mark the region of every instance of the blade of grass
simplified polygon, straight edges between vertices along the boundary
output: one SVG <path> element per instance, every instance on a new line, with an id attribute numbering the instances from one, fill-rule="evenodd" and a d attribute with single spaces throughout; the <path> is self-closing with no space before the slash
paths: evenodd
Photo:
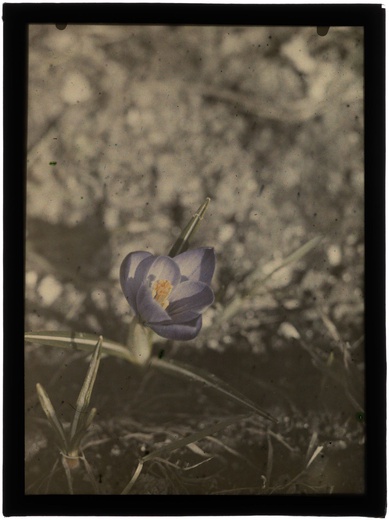
<path id="1" fill-rule="evenodd" d="M 120 494 L 123 495 L 128 494 L 131 489 L 139 477 L 141 472 L 143 468 L 143 462 L 139 460 L 138 465 L 133 476 L 130 481 Z"/>
<path id="2" fill-rule="evenodd" d="M 25 340 L 33 343 L 37 343 L 44 345 L 63 348 L 71 350 L 81 350 L 92 353 L 98 340 L 98 335 L 85 333 L 64 331 L 37 331 L 33 332 L 25 333 Z M 128 347 L 110 340 L 104 339 L 102 346 L 102 352 L 106 354 L 118 357 L 126 360 L 132 363 L 135 363 L 135 359 L 131 354 Z"/>
<path id="3" fill-rule="evenodd" d="M 338 383 L 342 386 L 348 399 L 355 409 L 355 410 L 359 412 L 363 412 L 363 408 L 361 405 L 352 394 L 349 388 L 348 380 L 343 371 L 344 370 L 344 365 L 338 362 L 332 362 L 331 366 L 324 362 L 317 356 L 311 353 L 311 348 L 310 350 L 302 341 L 301 344 L 305 350 L 307 350 L 311 355 L 313 365 L 322 373 L 324 377 L 328 377 Z"/>
<path id="4" fill-rule="evenodd" d="M 59 459 L 57 458 L 47 478 L 47 482 L 45 492 L 45 494 L 49 494 L 49 490 L 51 483 L 51 481 L 57 469 L 57 467 L 59 463 Z"/>
<path id="5" fill-rule="evenodd" d="M 283 438 L 280 434 L 277 434 L 269 430 L 267 434 L 271 436 L 279 442 L 291 452 L 298 452 L 299 450 L 299 448 L 290 446 Z"/>
<path id="6" fill-rule="evenodd" d="M 182 231 L 180 235 L 170 250 L 167 256 L 173 257 L 187 250 L 189 246 L 189 240 L 194 233 L 197 229 L 203 217 L 211 199 L 207 197 L 204 203 L 199 207 L 197 211 L 190 220 L 186 226 Z"/>
<path id="7" fill-rule="evenodd" d="M 262 271 L 262 267 L 255 270 L 246 278 L 246 284 L 249 288 L 243 291 L 240 296 L 235 296 L 233 300 L 223 309 L 219 318 L 218 317 L 218 322 L 227 321 L 240 311 L 242 303 L 244 300 L 254 295 L 260 286 L 262 286 L 277 272 L 292 263 L 301 259 L 319 244 L 323 237 L 319 236 L 312 239 L 282 260 L 280 262 L 271 272 L 264 276 Z"/>
<path id="8" fill-rule="evenodd" d="M 294 340 L 296 344 L 302 347 L 310 356 L 313 364 L 323 375 L 325 377 L 332 379 L 341 385 L 344 389 L 346 395 L 350 402 L 354 407 L 356 411 L 363 412 L 363 408 L 360 404 L 350 392 L 347 374 L 345 371 L 343 363 L 340 363 L 336 361 L 332 361 L 330 365 L 322 360 L 309 343 L 307 343 L 302 339 L 298 340 L 300 341 Z M 302 333 L 296 326 L 296 330 L 300 333 L 300 338 L 303 337 Z"/>
<path id="9" fill-rule="evenodd" d="M 66 459 L 63 455 L 62 459 L 62 463 L 65 473 L 69 490 L 69 492 L 72 496 L 74 494 L 73 487 L 73 481 L 70 469 L 67 463 L 66 464 Z"/>
<path id="10" fill-rule="evenodd" d="M 215 457 L 209 457 L 206 459 L 192 465 L 184 467 L 182 467 L 167 460 L 159 457 L 157 457 L 152 460 L 159 462 L 160 462 L 165 465 L 169 466 L 180 471 L 189 471 L 194 469 L 213 459 Z"/>
<path id="11" fill-rule="evenodd" d="M 85 435 L 87 430 L 91 424 L 97 412 L 96 408 L 92 408 L 89 413 L 90 414 L 85 414 L 81 416 L 82 422 L 78 428 L 77 432 L 71 440 L 71 445 L 69 450 L 77 449 L 80 445 L 82 440 Z M 82 419 L 86 416 L 86 420 Z"/>
<path id="12" fill-rule="evenodd" d="M 268 446 L 268 453 L 266 469 L 266 486 L 269 487 L 273 468 L 273 456 L 274 452 L 271 437 L 268 432 L 267 436 Z"/>
<path id="13" fill-rule="evenodd" d="M 243 419 L 247 418 L 252 414 L 248 414 L 244 415 L 241 415 L 227 420 L 221 421 L 211 426 L 205 428 L 198 432 L 189 435 L 176 441 L 171 442 L 164 446 L 145 456 L 140 460 L 144 463 L 157 457 L 164 453 L 168 452 L 169 453 L 178 449 L 186 446 L 189 444 L 196 442 L 225 428 Z"/>
<path id="14" fill-rule="evenodd" d="M 208 440 L 213 443 L 219 446 L 220 446 L 229 453 L 242 460 L 255 470 L 257 471 L 259 467 L 255 464 L 248 458 L 240 453 L 236 450 L 230 447 L 219 439 L 215 437 L 208 436 L 207 439 Z"/>
<path id="15" fill-rule="evenodd" d="M 317 457 L 321 452 L 323 450 L 324 446 L 318 446 L 314 452 L 312 456 L 306 466 L 306 469 L 310 468 L 309 467 L 312 463 Z"/>
<path id="16" fill-rule="evenodd" d="M 82 452 L 81 460 L 82 460 L 87 473 L 95 494 L 98 494 L 98 486 L 91 467 L 86 458 L 84 454 Z"/>
<path id="17" fill-rule="evenodd" d="M 253 410 L 258 414 L 276 423 L 278 423 L 277 419 L 276 419 L 268 413 L 260 408 L 250 400 L 242 394 L 234 389 L 214 375 L 201 370 L 196 367 L 192 367 L 182 363 L 172 360 L 167 361 L 153 357 L 151 361 L 151 365 L 162 369 L 171 372 L 190 378 L 205 384 L 210 387 L 214 388 L 224 394 Z"/>
<path id="18" fill-rule="evenodd" d="M 315 430 L 312 434 L 308 448 L 305 456 L 306 462 L 310 459 L 311 455 L 313 452 L 317 443 L 318 436 L 318 432 L 316 431 Z"/>
<path id="19" fill-rule="evenodd" d="M 71 432 L 70 439 L 72 440 L 75 436 L 78 430 L 82 428 L 85 424 L 87 419 L 86 412 L 88 408 L 100 361 L 103 338 L 104 337 L 100 336 L 94 350 L 85 379 L 77 400 L 75 413 L 71 428 Z M 82 416 L 83 420 L 79 421 Z"/>
<path id="20" fill-rule="evenodd" d="M 255 270 L 246 279 L 249 286 L 255 283 L 255 286 L 262 285 L 275 274 L 275 273 L 284 268 L 292 263 L 297 262 L 305 256 L 320 243 L 323 238 L 322 236 L 318 236 L 313 238 L 283 259 L 280 262 L 271 272 L 264 276 L 263 277 L 262 271 L 262 267 Z M 252 288 L 249 291 L 250 295 L 252 292 Z"/>
<path id="21" fill-rule="evenodd" d="M 41 406 L 44 412 L 48 419 L 51 426 L 56 433 L 59 439 L 63 449 L 66 451 L 67 447 L 67 442 L 65 433 L 63 427 L 56 414 L 55 410 L 47 393 L 41 384 L 37 382 L 36 388 Z"/>
<path id="22" fill-rule="evenodd" d="M 89 428 L 89 427 L 92 423 L 96 415 L 97 411 L 97 409 L 96 408 L 92 408 L 89 413 L 86 420 L 85 425 L 85 430 Z"/>

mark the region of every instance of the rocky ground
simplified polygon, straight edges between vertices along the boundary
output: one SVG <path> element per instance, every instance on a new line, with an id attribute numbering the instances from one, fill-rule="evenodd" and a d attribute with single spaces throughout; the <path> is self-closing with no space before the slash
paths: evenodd
<path id="1" fill-rule="evenodd" d="M 363 268 L 364 264 L 363 77 L 363 34 L 359 28 L 332 27 L 326 36 L 319 36 L 315 27 L 254 27 L 72 26 L 30 26 L 27 204 L 26 330 L 79 331 L 97 334 L 124 343 L 131 314 L 119 286 L 118 269 L 125 254 L 138 249 L 166 255 L 185 224 L 207 196 L 212 200 L 191 247 L 213 246 L 218 257 L 213 286 L 217 303 L 205 313 L 203 331 L 190 342 L 155 342 L 155 354 L 203 369 L 228 383 L 279 419 L 276 426 L 254 414 L 205 439 L 146 464 L 131 493 L 178 494 L 361 493 L 364 488 L 364 385 Z M 247 412 L 232 400 L 193 381 L 105 356 L 101 363 L 92 399 L 98 413 L 83 446 L 100 494 L 119 494 L 132 477 L 139 457 L 173 440 L 196 431 L 214 421 Z M 59 451 L 37 400 L 35 386 L 38 381 L 46 388 L 63 422 L 69 421 L 88 365 L 86 354 L 26 343 L 26 489 L 28 493 L 68 493 L 65 476 L 60 467 L 48 478 Z M 219 323 L 220 311 L 246 288 L 254 268 L 266 274 L 284 258 L 311 239 L 322 236 L 318 247 L 272 276 L 258 294 L 246 300 L 236 314 Z M 74 475 L 75 493 L 93 493 L 88 473 L 79 468 Z"/>

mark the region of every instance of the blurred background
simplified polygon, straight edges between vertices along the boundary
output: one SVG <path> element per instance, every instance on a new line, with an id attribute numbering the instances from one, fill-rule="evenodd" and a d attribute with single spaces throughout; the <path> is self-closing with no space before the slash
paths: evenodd
<path id="1" fill-rule="evenodd" d="M 124 255 L 138 249 L 166 255 L 180 231 L 207 196 L 212 200 L 191 247 L 213 246 L 218 257 L 213 285 L 217 303 L 205 313 L 203 331 L 191 342 L 156 342 L 155 354 L 182 361 L 215 374 L 277 417 L 278 426 L 254 416 L 219 433 L 216 440 L 203 440 L 199 451 L 187 449 L 174 453 L 168 463 L 153 463 L 137 482 L 134 493 L 182 494 L 235 493 L 361 493 L 364 489 L 364 408 L 363 267 L 364 263 L 363 76 L 363 30 L 357 27 L 333 27 L 322 37 L 316 27 L 80 26 L 30 25 L 26 249 L 26 330 L 74 331 L 95 333 L 118 342 L 125 342 L 131 315 L 117 278 Z M 93 396 L 98 412 L 85 452 L 102 493 L 119 494 L 131 477 L 138 457 L 167 441 L 197 430 L 202 424 L 241 412 L 237 404 L 191 381 L 136 367 L 118 359 L 103 358 Z M 26 344 L 26 489 L 28 493 L 67 492 L 65 478 L 57 472 L 48 491 L 42 483 L 58 455 L 36 396 L 35 383 L 43 383 L 65 423 L 69 420 L 88 365 L 86 354 Z M 253 269 L 261 268 L 264 274 L 307 241 L 322 235 L 321 243 L 304 258 L 273 275 L 259 295 L 244 302 L 240 311 L 223 323 L 216 322 L 221 309 L 239 295 Z M 88 480 L 80 472 L 75 492 L 88 492 Z M 321 446 L 320 455 L 307 467 L 311 455 Z"/>

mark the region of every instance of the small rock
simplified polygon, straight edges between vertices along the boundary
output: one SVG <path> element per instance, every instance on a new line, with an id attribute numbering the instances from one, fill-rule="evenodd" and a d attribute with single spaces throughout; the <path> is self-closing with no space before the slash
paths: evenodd
<path id="1" fill-rule="evenodd" d="M 39 285 L 38 289 L 38 293 L 41 297 L 45 305 L 52 305 L 61 294 L 63 289 L 62 286 L 53 276 L 49 275 L 44 278 Z"/>
<path id="2" fill-rule="evenodd" d="M 91 98 L 92 94 L 92 90 L 89 83 L 88 79 L 84 75 L 76 72 L 70 74 L 65 81 L 61 91 L 61 96 L 64 101 L 70 104 L 74 104 L 87 101 Z"/>

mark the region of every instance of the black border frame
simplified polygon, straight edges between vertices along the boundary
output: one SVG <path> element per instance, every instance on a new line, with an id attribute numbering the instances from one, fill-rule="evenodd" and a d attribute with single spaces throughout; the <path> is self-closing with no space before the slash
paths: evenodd
<path id="1" fill-rule="evenodd" d="M 3 5 L 4 39 L 4 177 L 3 181 L 4 197 L 4 343 L 3 474 L 3 512 L 4 516 L 63 515 L 89 516 L 278 515 L 355 516 L 384 517 L 386 510 L 386 419 L 385 292 L 385 34 L 385 12 L 380 4 L 309 5 L 133 4 L 5 4 Z M 227 25 L 363 26 L 365 34 L 365 228 L 366 243 L 365 296 L 367 438 L 366 451 L 366 492 L 362 495 L 282 496 L 205 496 L 176 500 L 170 496 L 110 496 L 24 495 L 24 351 L 23 328 L 24 318 L 25 168 L 27 101 L 28 23 L 59 23 Z"/>

